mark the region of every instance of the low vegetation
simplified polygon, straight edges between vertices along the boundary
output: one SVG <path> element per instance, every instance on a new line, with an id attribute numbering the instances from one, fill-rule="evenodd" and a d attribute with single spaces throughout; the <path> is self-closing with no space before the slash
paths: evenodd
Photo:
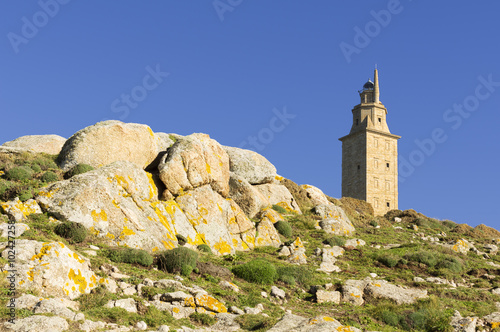
<path id="1" fill-rule="evenodd" d="M 138 249 L 130 248 L 114 248 L 106 251 L 106 256 L 113 262 L 117 262 L 133 264 L 138 264 L 146 267 L 153 264 L 153 258 L 147 251 Z"/>
<path id="2" fill-rule="evenodd" d="M 53 231 L 58 235 L 67 239 L 75 243 L 80 243 L 84 241 L 87 236 L 88 232 L 86 227 L 81 224 L 74 222 L 64 221 L 56 226 Z"/>
<path id="3" fill-rule="evenodd" d="M 178 247 L 171 250 L 164 251 L 158 255 L 158 267 L 162 270 L 167 271 L 170 273 L 180 273 L 186 276 L 190 274 L 196 266 L 198 258 L 198 253 L 195 251 L 185 247 Z"/>

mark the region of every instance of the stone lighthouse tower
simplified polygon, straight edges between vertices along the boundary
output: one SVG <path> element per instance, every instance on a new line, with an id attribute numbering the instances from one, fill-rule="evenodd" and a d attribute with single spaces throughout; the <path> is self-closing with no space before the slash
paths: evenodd
<path id="1" fill-rule="evenodd" d="M 398 199 L 397 140 L 402 137 L 390 133 L 386 120 L 387 110 L 379 99 L 379 89 L 378 72 L 375 68 L 374 81 L 368 80 L 359 92 L 362 101 L 352 109 L 353 123 L 349 134 L 339 139 L 342 143 L 342 196 L 364 200 L 372 204 L 376 215 L 381 215 L 390 210 L 398 208 Z"/>

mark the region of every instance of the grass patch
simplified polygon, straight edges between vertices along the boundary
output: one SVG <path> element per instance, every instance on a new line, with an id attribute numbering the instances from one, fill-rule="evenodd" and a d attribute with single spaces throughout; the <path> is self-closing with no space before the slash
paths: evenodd
<path id="1" fill-rule="evenodd" d="M 327 244 L 333 247 L 334 246 L 344 246 L 346 242 L 345 238 L 337 236 L 333 236 L 328 238 L 323 241 L 324 244 Z"/>
<path id="2" fill-rule="evenodd" d="M 94 170 L 94 167 L 90 165 L 86 164 L 78 164 L 64 174 L 64 176 L 67 180 L 68 179 L 74 176 L 85 173 L 89 171 Z"/>
<path id="3" fill-rule="evenodd" d="M 287 212 L 288 211 L 284 208 L 278 205 L 272 205 L 272 209 L 281 214 L 286 214 Z"/>
<path id="4" fill-rule="evenodd" d="M 197 252 L 185 247 L 179 247 L 171 250 L 164 251 L 158 255 L 158 265 L 159 269 L 166 271 L 170 273 L 179 273 L 181 272 L 186 273 L 190 266 L 192 272 L 196 265 L 198 258 L 198 254 Z"/>
<path id="5" fill-rule="evenodd" d="M 284 220 L 280 220 L 275 223 L 274 222 L 274 226 L 278 232 L 280 234 L 288 238 L 292 236 L 292 228 L 288 222 Z"/>
<path id="6" fill-rule="evenodd" d="M 54 232 L 58 235 L 67 239 L 75 243 L 80 243 L 84 241 L 88 233 L 88 231 L 83 224 L 73 222 L 65 221 L 59 224 L 54 228 Z"/>
<path id="7" fill-rule="evenodd" d="M 195 312 L 189 315 L 190 320 L 201 325 L 206 326 L 210 326 L 216 323 L 216 318 L 208 314 Z"/>
<path id="8" fill-rule="evenodd" d="M 233 267 L 232 272 L 237 276 L 249 282 L 260 284 L 273 284 L 276 279 L 278 278 L 278 274 L 276 268 L 273 264 L 266 260 L 262 259 L 255 259 L 250 262 Z"/>
<path id="9" fill-rule="evenodd" d="M 106 250 L 105 254 L 111 261 L 115 262 L 119 262 L 132 264 L 136 263 L 146 267 L 153 264 L 153 258 L 147 251 L 138 249 L 130 248 L 114 248 Z"/>

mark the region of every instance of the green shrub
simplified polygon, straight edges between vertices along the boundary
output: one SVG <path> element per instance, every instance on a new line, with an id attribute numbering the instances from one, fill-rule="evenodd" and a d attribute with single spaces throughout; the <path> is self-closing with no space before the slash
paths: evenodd
<path id="1" fill-rule="evenodd" d="M 0 200 L 2 200 L 6 201 L 8 199 L 4 199 L 3 196 L 13 185 L 10 181 L 2 180 L 0 180 Z"/>
<path id="2" fill-rule="evenodd" d="M 24 202 L 34 197 L 34 192 L 33 188 L 29 186 L 28 188 L 23 190 L 19 192 L 18 196 L 21 201 Z"/>
<path id="3" fill-rule="evenodd" d="M 54 232 L 58 235 L 70 240 L 76 243 L 79 243 L 84 241 L 87 235 L 87 229 L 82 224 L 73 222 L 66 221 L 60 224 L 55 227 Z"/>
<path id="4" fill-rule="evenodd" d="M 296 282 L 295 277 L 294 277 L 290 275 L 281 275 L 280 277 L 279 275 L 279 280 L 287 284 L 292 286 L 296 284 Z"/>
<path id="5" fill-rule="evenodd" d="M 187 238 L 180 234 L 176 234 L 176 236 L 179 246 L 183 246 L 188 242 Z"/>
<path id="6" fill-rule="evenodd" d="M 115 248 L 107 251 L 106 255 L 111 261 L 116 262 L 127 263 L 132 264 L 136 263 L 146 267 L 151 265 L 153 262 L 153 257 L 149 253 L 144 250 L 131 248 Z"/>
<path id="7" fill-rule="evenodd" d="M 23 181 L 27 180 L 31 178 L 33 174 L 33 170 L 30 167 L 26 166 L 18 166 L 12 168 L 6 172 L 5 176 L 8 180 L 19 181 Z"/>
<path id="8" fill-rule="evenodd" d="M 318 221 L 311 217 L 312 216 L 304 215 L 297 215 L 288 221 L 294 226 L 294 229 L 305 230 L 314 230 L 316 226 Z"/>
<path id="9" fill-rule="evenodd" d="M 287 212 L 288 211 L 284 208 L 278 205 L 272 205 L 272 209 L 276 211 L 281 214 L 286 214 Z"/>
<path id="10" fill-rule="evenodd" d="M 237 276 L 249 282 L 260 284 L 272 284 L 278 277 L 277 271 L 275 266 L 267 260 L 261 259 L 255 259 L 250 262 L 233 267 L 232 272 Z"/>
<path id="11" fill-rule="evenodd" d="M 274 223 L 274 226 L 278 232 L 282 235 L 286 237 L 291 237 L 292 235 L 292 229 L 290 225 L 287 221 L 281 220 Z"/>
<path id="12" fill-rule="evenodd" d="M 430 267 L 434 267 L 437 263 L 438 259 L 435 253 L 429 251 L 421 250 L 419 251 L 414 253 L 410 253 L 405 255 L 405 258 L 411 261 L 422 263 Z"/>
<path id="13" fill-rule="evenodd" d="M 384 254 L 382 255 L 377 257 L 377 260 L 381 263 L 391 268 L 397 265 L 400 259 L 399 258 L 399 257 L 389 254 Z"/>
<path id="14" fill-rule="evenodd" d="M 185 247 L 180 247 L 165 251 L 158 255 L 158 267 L 162 270 L 167 271 L 171 273 L 181 272 L 184 265 L 189 265 L 193 270 L 196 266 L 198 257 L 198 253 L 195 251 Z"/>
<path id="15" fill-rule="evenodd" d="M 324 244 L 327 244 L 333 247 L 334 246 L 344 246 L 346 241 L 344 238 L 338 236 L 334 236 L 329 238 L 328 238 L 323 241 Z"/>
<path id="16" fill-rule="evenodd" d="M 399 324 L 401 317 L 400 315 L 395 312 L 391 310 L 383 310 L 380 317 L 382 321 L 386 324 L 397 327 Z"/>
<path id="17" fill-rule="evenodd" d="M 203 313 L 199 313 L 195 312 L 191 314 L 190 313 L 189 317 L 192 321 L 200 324 L 206 326 L 210 326 L 216 323 L 216 318 L 211 316 L 211 315 Z"/>
<path id="18" fill-rule="evenodd" d="M 181 266 L 180 274 L 187 277 L 188 276 L 192 273 L 193 269 L 193 267 L 189 265 L 186 264 Z"/>
<path id="19" fill-rule="evenodd" d="M 277 271 L 279 280 L 292 285 L 296 282 L 305 288 L 311 284 L 313 278 L 313 274 L 307 267 L 303 266 L 291 265 L 281 266 L 277 268 Z"/>
<path id="20" fill-rule="evenodd" d="M 41 167 L 37 164 L 33 164 L 29 166 L 34 172 L 38 173 L 42 171 Z"/>
<path id="21" fill-rule="evenodd" d="M 210 247 L 206 244 L 201 244 L 197 246 L 197 249 L 202 252 L 208 253 L 212 253 L 212 251 Z"/>
<path id="22" fill-rule="evenodd" d="M 38 213 L 34 214 L 30 214 L 28 217 L 28 220 L 35 223 L 39 223 L 46 222 L 49 220 L 49 216 L 45 213 Z"/>
<path id="23" fill-rule="evenodd" d="M 56 169 L 58 168 L 56 163 L 54 161 L 52 156 L 48 156 L 47 155 L 43 156 L 40 156 L 33 160 L 32 161 L 32 165 L 37 165 L 42 169 L 40 170 Z"/>
<path id="24" fill-rule="evenodd" d="M 165 293 L 165 289 L 164 288 L 160 288 L 149 286 L 144 286 L 141 288 L 141 292 L 142 296 L 143 297 L 149 300 L 153 300 L 153 297 L 156 295 Z"/>
<path id="25" fill-rule="evenodd" d="M 454 273 L 458 274 L 462 272 L 464 267 L 462 261 L 459 259 L 455 257 L 451 256 L 446 256 L 443 258 L 437 263 L 436 268 L 444 268 L 449 270 Z"/>
<path id="26" fill-rule="evenodd" d="M 374 227 L 376 227 L 380 225 L 376 222 L 378 221 L 372 220 L 369 224 Z"/>
<path id="27" fill-rule="evenodd" d="M 59 176 L 54 172 L 52 171 L 46 171 L 42 176 L 40 179 L 42 179 L 40 180 L 48 183 L 53 182 L 54 182 L 59 180 Z"/>
<path id="28" fill-rule="evenodd" d="M 95 168 L 90 165 L 86 164 L 78 164 L 75 166 L 65 174 L 65 178 L 70 178 L 79 174 L 82 174 L 86 172 L 90 171 L 94 169 Z"/>

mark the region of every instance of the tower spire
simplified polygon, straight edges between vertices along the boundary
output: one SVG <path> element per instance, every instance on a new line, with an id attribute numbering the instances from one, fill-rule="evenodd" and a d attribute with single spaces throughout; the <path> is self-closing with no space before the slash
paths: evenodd
<path id="1" fill-rule="evenodd" d="M 377 68 L 375 68 L 374 73 L 374 103 L 378 104 L 379 102 L 379 89 L 378 76 L 378 72 Z"/>

